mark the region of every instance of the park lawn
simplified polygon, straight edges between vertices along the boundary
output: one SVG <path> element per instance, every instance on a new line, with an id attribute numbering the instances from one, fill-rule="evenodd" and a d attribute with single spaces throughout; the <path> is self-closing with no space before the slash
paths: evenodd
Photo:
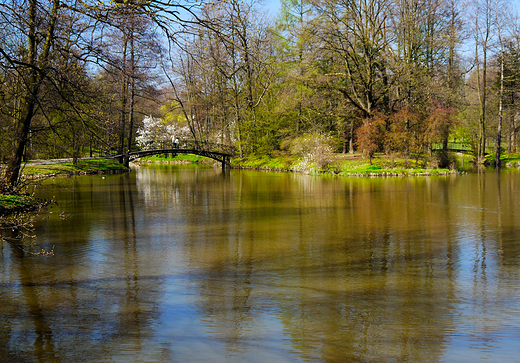
<path id="1" fill-rule="evenodd" d="M 254 154 L 242 157 L 235 157 L 231 159 L 231 166 L 235 168 L 257 169 L 279 171 L 297 171 L 312 174 L 323 174 L 330 173 L 338 175 L 353 176 L 373 176 L 378 175 L 382 176 L 399 175 L 443 175 L 452 172 L 448 169 L 436 168 L 427 168 L 426 164 L 422 161 L 416 162 L 414 159 L 390 158 L 382 154 L 378 154 L 373 158 L 371 163 L 359 155 L 341 154 L 334 154 L 334 160 L 327 167 L 321 169 L 312 164 L 306 165 L 302 168 L 301 163 L 301 159 L 286 152 L 275 152 L 271 154 L 254 155 Z M 184 154 L 180 154 L 173 157 L 169 154 L 146 157 L 141 159 L 144 162 L 167 163 L 185 162 L 192 163 L 199 163 L 212 162 L 214 161 L 198 155 Z"/>
<path id="2" fill-rule="evenodd" d="M 411 175 L 443 175 L 451 173 L 453 172 L 445 168 L 429 168 L 425 162 L 420 160 L 417 162 L 413 159 L 396 158 L 392 159 L 381 154 L 373 158 L 371 162 L 363 158 L 358 155 L 348 159 L 338 161 L 339 174 L 349 176 L 364 176 L 374 176 Z"/>

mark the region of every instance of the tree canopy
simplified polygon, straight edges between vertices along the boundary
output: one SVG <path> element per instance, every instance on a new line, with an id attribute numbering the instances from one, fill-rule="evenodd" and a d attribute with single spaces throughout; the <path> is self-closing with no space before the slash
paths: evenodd
<path id="1" fill-rule="evenodd" d="M 272 16 L 258 0 L 190 1 L 110 0 L 5 0 L 0 5 L 0 157 L 6 165 L 2 170 L 2 191 L 9 191 L 17 186 L 23 161 L 30 158 L 77 157 L 114 151 L 124 155 L 136 146 L 137 129 L 143 131 L 143 120 L 161 119 L 161 127 L 180 131 L 195 139 L 237 146 L 241 154 L 289 151 L 294 144 L 321 134 L 336 152 L 361 152 L 370 157 L 374 152 L 419 156 L 427 154 L 437 142 L 445 146 L 450 138 L 472 144 L 479 161 L 491 147 L 499 155 L 503 138 L 509 151 L 516 151 L 520 66 L 520 31 L 513 12 L 503 0 L 394 0 L 282 0 L 279 14 Z"/>

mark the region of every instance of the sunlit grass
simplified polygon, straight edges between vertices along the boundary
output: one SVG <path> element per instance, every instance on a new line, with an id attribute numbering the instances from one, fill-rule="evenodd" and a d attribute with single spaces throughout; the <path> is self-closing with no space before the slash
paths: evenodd
<path id="1" fill-rule="evenodd" d="M 503 167 L 516 167 L 520 165 L 520 153 L 503 153 L 500 158 Z M 488 154 L 486 157 L 486 164 L 489 165 L 494 165 L 495 159 L 495 154 Z"/>
<path id="2" fill-rule="evenodd" d="M 235 166 L 250 168 L 257 168 L 279 170 L 292 170 L 298 161 L 297 157 L 285 154 L 278 154 L 276 155 L 251 155 L 241 158 L 233 158 L 231 164 Z"/>
<path id="3" fill-rule="evenodd" d="M 392 159 L 382 155 L 378 155 L 370 161 L 361 157 L 360 155 L 354 155 L 336 154 L 335 157 L 327 167 L 320 169 L 309 163 L 307 169 L 302 170 L 299 157 L 283 154 L 270 156 L 264 155 L 252 155 L 242 158 L 234 158 L 231 164 L 237 167 L 278 170 L 297 170 L 311 174 L 317 174 L 328 173 L 346 176 L 371 176 L 410 175 L 442 175 L 452 172 L 448 169 L 442 168 L 428 168 L 424 161 L 412 159 L 396 158 Z"/>
<path id="4" fill-rule="evenodd" d="M 25 209 L 30 209 L 34 207 L 38 202 L 35 198 L 25 195 L 0 195 L 0 215 L 7 214 L 11 213 L 13 211 L 17 211 Z"/>
<path id="5" fill-rule="evenodd" d="M 141 158 L 140 160 L 146 162 L 179 162 L 196 163 L 213 162 L 213 160 L 203 156 L 192 154 L 178 154 L 172 157 L 171 154 L 164 154 L 160 155 L 155 155 Z"/>
<path id="6" fill-rule="evenodd" d="M 0 195 L 0 205 L 7 208 L 14 207 L 19 207 L 25 205 L 28 201 L 32 201 L 33 199 L 32 197 L 20 195 Z"/>

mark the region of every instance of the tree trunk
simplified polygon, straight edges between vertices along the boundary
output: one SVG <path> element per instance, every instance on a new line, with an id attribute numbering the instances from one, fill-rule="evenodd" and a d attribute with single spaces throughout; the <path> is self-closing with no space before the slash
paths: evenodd
<path id="1" fill-rule="evenodd" d="M 29 65 L 29 76 L 22 102 L 23 104 L 14 137 L 14 144 L 13 153 L 4 173 L 2 180 L 2 188 L 6 191 L 12 191 L 18 182 L 23 155 L 29 138 L 32 122 L 36 109 L 38 93 L 43 82 L 45 69 L 47 65 L 54 36 L 55 26 L 57 19 L 60 0 L 54 0 L 49 18 L 49 22 L 45 34 L 45 40 L 39 55 L 37 55 L 38 45 L 38 40 L 36 35 L 37 19 L 37 0 L 30 0 L 29 5 L 28 28 L 28 53 L 27 62 Z"/>
<path id="2" fill-rule="evenodd" d="M 126 121 L 127 94 L 128 88 L 126 65 L 127 47 L 128 40 L 125 35 L 123 50 L 122 75 L 121 98 L 121 113 L 120 120 L 121 118 L 120 129 L 120 135 L 119 154 L 121 155 L 124 153 Z"/>
<path id="3" fill-rule="evenodd" d="M 503 108 L 504 86 L 504 55 L 502 51 L 501 62 L 500 87 L 499 111 L 499 117 L 497 134 L 497 138 L 495 152 L 495 169 L 500 169 L 501 165 L 500 154 L 501 156 L 501 143 L 503 115 Z"/>
<path id="4" fill-rule="evenodd" d="M 134 38 L 134 30 L 133 17 L 132 19 L 130 39 L 130 93 L 129 116 L 129 128 L 128 135 L 127 146 L 124 159 L 124 165 L 129 168 L 129 155 L 131 151 L 132 144 L 133 138 L 134 114 L 135 96 L 135 61 Z"/>

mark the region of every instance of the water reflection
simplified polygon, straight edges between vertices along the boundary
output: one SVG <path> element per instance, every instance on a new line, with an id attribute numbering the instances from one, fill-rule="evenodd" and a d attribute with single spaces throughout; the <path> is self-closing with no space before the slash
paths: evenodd
<path id="1" fill-rule="evenodd" d="M 370 179 L 331 179 L 289 174 L 234 171 L 224 173 L 219 169 L 170 166 L 142 167 L 129 175 L 56 180 L 46 189 L 60 201 L 37 228 L 43 245 L 56 245 L 54 258 L 23 258 L 4 245 L 0 255 L 0 357 L 13 361 L 130 361 L 138 362 L 237 361 L 410 362 L 467 361 L 490 358 L 514 362 L 520 350 L 514 342 L 520 333 L 519 285 L 520 257 L 517 175 L 512 173 L 467 175 L 462 177 Z"/>
<path id="2" fill-rule="evenodd" d="M 137 353 L 145 357 L 153 351 L 130 343 L 138 343 L 141 336 L 149 334 L 150 328 L 158 313 L 157 299 L 161 296 L 160 279 L 143 275 L 136 249 L 135 230 L 133 226 L 134 210 L 135 174 L 112 178 L 113 183 L 97 189 L 93 185 L 100 185 L 102 179 L 83 179 L 81 183 L 77 180 L 56 180 L 54 187 L 59 204 L 39 227 L 38 234 L 57 246 L 57 257 L 49 259 L 8 255 L 9 268 L 2 271 L 0 302 L 2 307 L 1 332 L 8 332 L 2 336 L 0 358 L 10 362 L 39 362 L 106 361 L 107 351 L 113 356 Z M 70 216 L 65 220 L 59 217 L 59 210 Z M 115 191 L 113 185 L 120 185 Z"/>

